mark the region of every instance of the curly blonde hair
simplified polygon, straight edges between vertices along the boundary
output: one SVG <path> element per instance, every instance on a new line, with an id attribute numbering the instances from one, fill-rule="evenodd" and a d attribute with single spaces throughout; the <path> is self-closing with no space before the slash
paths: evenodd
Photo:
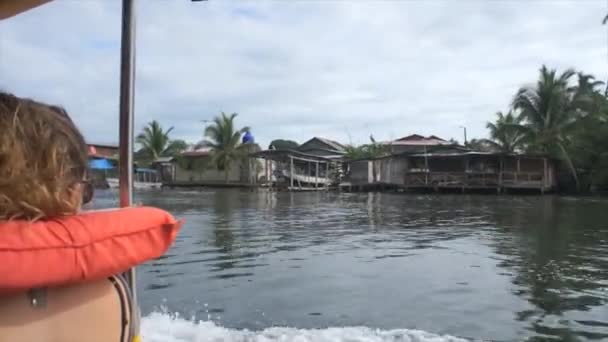
<path id="1" fill-rule="evenodd" d="M 11 94 L 0 92 L 0 220 L 21 219 L 35 220 L 75 214 L 82 204 L 82 198 L 74 193 L 87 173 L 87 146 L 83 137 L 67 114 L 62 108 L 41 103 L 30 99 L 20 98 Z"/>

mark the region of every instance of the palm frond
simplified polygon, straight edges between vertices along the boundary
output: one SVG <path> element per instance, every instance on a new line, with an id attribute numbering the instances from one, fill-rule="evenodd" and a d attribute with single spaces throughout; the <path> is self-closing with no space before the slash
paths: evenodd
<path id="1" fill-rule="evenodd" d="M 235 129 L 235 120 L 238 115 L 236 112 L 229 115 L 224 112 L 222 112 L 212 120 L 212 124 L 207 127 L 204 132 L 205 140 L 196 145 L 203 147 L 210 147 L 212 150 L 212 162 L 217 169 L 226 171 L 227 178 L 232 163 L 244 157 L 246 153 L 245 149 L 241 147 L 241 136 L 250 129 L 246 127 L 239 129 Z"/>
<path id="2" fill-rule="evenodd" d="M 167 154 L 167 151 L 174 151 L 177 145 L 175 145 L 169 149 L 171 142 L 169 134 L 173 129 L 172 127 L 165 131 L 160 124 L 155 119 L 154 121 L 149 122 L 135 138 L 135 142 L 140 145 L 143 155 L 144 155 L 153 160 L 159 157 Z"/>

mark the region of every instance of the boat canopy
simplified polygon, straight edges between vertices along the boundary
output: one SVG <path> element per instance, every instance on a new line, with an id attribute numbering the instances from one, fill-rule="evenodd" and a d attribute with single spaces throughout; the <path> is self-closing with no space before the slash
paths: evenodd
<path id="1" fill-rule="evenodd" d="M 52 0 L 0 0 L 0 20 L 9 18 L 31 9 L 51 1 Z"/>

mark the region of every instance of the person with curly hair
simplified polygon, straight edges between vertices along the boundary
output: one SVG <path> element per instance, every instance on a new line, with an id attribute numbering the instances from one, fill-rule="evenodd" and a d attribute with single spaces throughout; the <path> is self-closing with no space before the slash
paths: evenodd
<path id="1" fill-rule="evenodd" d="M 76 214 L 84 203 L 92 198 L 92 187 L 86 179 L 88 165 L 87 146 L 83 137 L 63 108 L 19 97 L 0 91 L 0 221 L 4 220 L 19 219 L 36 220 Z"/>

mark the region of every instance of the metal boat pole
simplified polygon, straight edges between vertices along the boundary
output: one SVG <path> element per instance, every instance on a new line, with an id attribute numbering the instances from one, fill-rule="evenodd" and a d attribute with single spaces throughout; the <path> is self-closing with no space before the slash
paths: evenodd
<path id="1" fill-rule="evenodd" d="M 119 187 L 120 207 L 126 207 L 131 206 L 133 199 L 132 187 L 133 181 L 133 138 L 134 98 L 135 54 L 135 6 L 136 0 L 122 0 L 122 9 L 121 46 L 120 77 L 119 121 Z M 135 268 L 133 268 L 126 275 L 134 298 L 136 301 L 136 283 Z"/>

